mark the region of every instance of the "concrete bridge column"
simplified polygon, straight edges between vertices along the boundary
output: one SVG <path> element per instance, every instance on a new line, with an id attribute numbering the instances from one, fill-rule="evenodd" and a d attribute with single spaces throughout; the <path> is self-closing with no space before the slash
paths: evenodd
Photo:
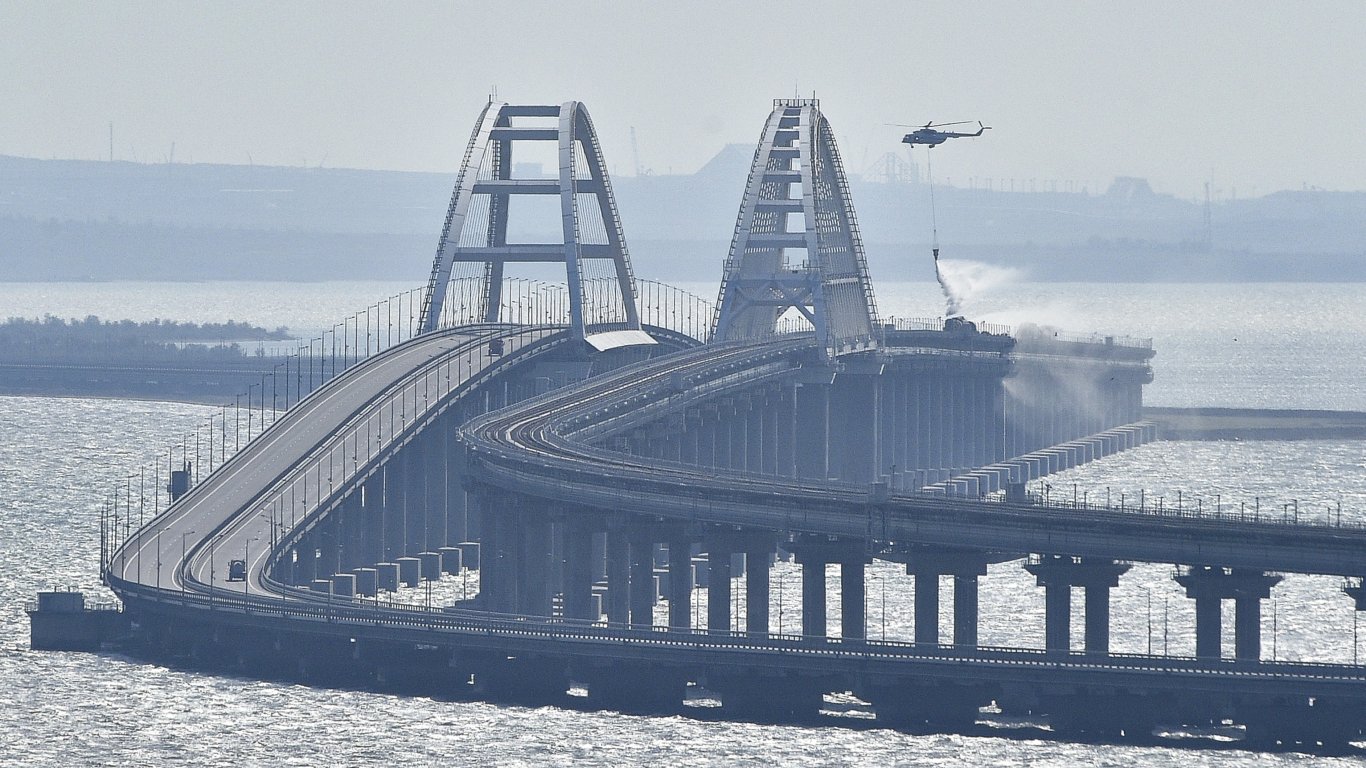
<path id="1" fill-rule="evenodd" d="M 384 509 L 383 472 L 375 472 L 364 481 L 359 492 L 361 500 L 363 523 L 365 532 L 362 558 L 366 564 L 373 564 L 384 560 Z"/>
<path id="2" fill-rule="evenodd" d="M 794 553 L 796 560 L 802 567 L 802 608 L 803 636 L 825 636 L 827 632 L 826 582 L 825 569 L 829 563 L 841 563 L 842 595 L 855 594 L 842 598 L 842 635 L 861 638 L 865 636 L 863 570 L 867 559 L 865 542 L 858 540 L 832 540 L 824 537 L 808 536 L 791 543 L 786 547 Z M 857 605 L 849 605 L 848 600 L 856 600 Z"/>
<path id="3" fill-rule="evenodd" d="M 551 612 L 552 527 L 549 516 L 541 509 L 525 509 L 521 510 L 518 537 L 521 548 L 520 567 L 517 574 L 518 586 L 518 612 L 526 615 L 549 616 Z"/>
<path id="4" fill-rule="evenodd" d="M 700 463 L 700 452 L 699 445 L 703 419 L 700 409 L 690 408 L 683 414 L 682 423 L 682 432 L 679 438 L 679 461 L 686 464 L 696 465 Z"/>
<path id="5" fill-rule="evenodd" d="M 716 403 L 704 403 L 699 410 L 699 419 L 697 450 L 697 464 L 703 467 L 712 468 L 722 466 L 718 463 L 717 448 L 719 441 L 720 420 L 718 407 Z"/>
<path id="6" fill-rule="evenodd" d="M 914 478 L 921 478 L 923 472 L 928 466 L 928 389 L 924 372 L 914 372 L 907 383 L 907 465 L 905 469 L 909 472 L 915 472 Z M 922 485 L 918 479 L 911 481 L 914 486 Z"/>
<path id="7" fill-rule="evenodd" d="M 425 526 L 424 547 L 426 551 L 433 551 L 449 543 L 447 521 L 448 507 L 446 469 L 446 441 L 441 420 L 438 419 L 422 439 L 425 489 Z"/>
<path id="8" fill-rule="evenodd" d="M 965 449 L 966 434 L 969 429 L 969 423 L 966 408 L 965 380 L 963 376 L 945 374 L 943 378 L 944 382 L 944 405 L 946 412 L 946 426 L 944 430 L 944 437 L 946 456 L 944 466 L 952 470 L 966 467 Z"/>
<path id="9" fill-rule="evenodd" d="M 917 644 L 934 647 L 940 643 L 939 620 L 939 588 L 941 575 L 954 576 L 953 606 L 954 625 L 953 643 L 959 647 L 975 647 L 977 643 L 978 625 L 978 577 L 987 571 L 987 558 L 985 553 L 975 551 L 944 548 L 926 548 L 911 552 L 905 571 L 914 578 L 914 639 Z"/>
<path id="10" fill-rule="evenodd" d="M 810 637 L 824 637 L 827 633 L 826 588 L 825 573 L 826 559 L 813 553 L 805 556 L 798 556 L 797 560 L 802 569 L 802 635 Z"/>
<path id="11" fill-rule="evenodd" d="M 940 470 L 947 468 L 951 463 L 948 447 L 948 431 L 952 426 L 947 399 L 947 380 L 942 372 L 929 373 L 927 406 L 928 424 L 928 456 L 927 469 Z"/>
<path id="12" fill-rule="evenodd" d="M 771 538 L 764 544 L 747 546 L 745 553 L 746 575 L 746 632 L 752 636 L 767 637 L 769 631 L 770 613 L 770 578 L 774 549 L 774 543 Z"/>
<path id="13" fill-rule="evenodd" d="M 879 472 L 878 445 L 879 377 L 874 373 L 838 373 L 829 391 L 829 423 L 828 432 L 830 465 L 828 470 L 832 475 L 851 482 L 873 482 Z"/>
<path id="14" fill-rule="evenodd" d="M 317 573 L 320 578 L 327 578 L 341 571 L 340 562 L 341 547 L 340 542 L 340 528 L 339 521 L 332 519 L 320 526 L 320 535 L 318 539 L 318 556 Z"/>
<path id="15" fill-rule="evenodd" d="M 731 431 L 735 425 L 735 402 L 730 398 L 722 398 L 720 403 L 709 403 L 712 414 L 709 419 L 712 424 L 712 451 L 713 461 L 712 465 L 718 469 L 732 469 L 735 465 L 731 461 Z"/>
<path id="16" fill-rule="evenodd" d="M 390 562 L 405 554 L 404 547 L 406 536 L 404 509 L 404 487 L 401 454 L 392 456 L 383 466 L 384 497 L 382 504 L 384 520 L 383 531 L 384 561 Z"/>
<path id="17" fill-rule="evenodd" d="M 900 457 L 900 442 L 904 437 L 901 421 L 903 416 L 900 407 L 900 377 L 889 372 L 878 379 L 879 394 L 878 399 L 880 406 L 877 413 L 879 442 L 878 448 L 879 462 L 875 474 L 879 476 L 888 476 L 889 482 L 895 483 L 895 479 L 891 477 L 892 467 L 904 468 L 904 463 Z"/>
<path id="18" fill-rule="evenodd" d="M 672 537 L 668 543 L 668 555 L 669 585 L 668 590 L 669 612 L 668 628 L 678 630 L 692 630 L 691 601 L 693 582 L 691 555 L 691 542 L 685 537 Z"/>
<path id="19" fill-rule="evenodd" d="M 606 612 L 610 623 L 617 625 L 629 624 L 630 598 L 630 567 L 631 563 L 629 544 L 626 532 L 619 527 L 609 527 L 606 535 L 605 548 L 606 574 L 608 586 Z"/>
<path id="20" fill-rule="evenodd" d="M 865 579 L 866 561 L 862 559 L 845 559 L 840 563 L 841 573 L 841 636 L 847 640 L 866 640 L 866 583 Z"/>
<path id="21" fill-rule="evenodd" d="M 1109 654 L 1109 606 L 1110 590 L 1118 584 L 1119 576 L 1128 571 L 1131 566 L 1127 563 L 1054 555 L 1046 555 L 1026 563 L 1026 569 L 1036 576 L 1037 583 L 1045 588 L 1045 647 L 1048 651 L 1064 653 L 1070 651 L 1070 603 L 1072 586 L 1082 586 L 1085 590 L 1085 650 L 1087 654 L 1104 655 Z"/>
<path id="22" fill-rule="evenodd" d="M 791 387 L 779 387 L 770 402 L 773 439 L 771 451 L 776 475 L 783 477 L 794 477 L 796 473 L 796 429 L 795 390 Z"/>
<path id="23" fill-rule="evenodd" d="M 402 459 L 405 489 L 404 500 L 405 528 L 405 554 L 414 555 L 426 550 L 427 491 L 423 457 L 425 450 L 426 439 L 420 436 L 398 452 Z"/>
<path id="24" fill-rule="evenodd" d="M 979 572 L 961 572 L 954 574 L 954 590 L 953 594 L 954 604 L 954 628 L 953 645 L 958 648 L 976 648 L 978 643 L 979 609 Z M 981 572 L 985 573 L 986 568 L 984 562 L 981 566 Z"/>
<path id="25" fill-rule="evenodd" d="M 797 387 L 795 396 L 796 426 L 794 438 L 796 474 L 799 479 L 816 480 L 826 480 L 829 476 L 828 450 L 829 440 L 829 386 L 820 384 L 802 384 Z"/>
<path id="26" fill-rule="evenodd" d="M 506 501 L 494 502 L 487 491 L 480 490 L 477 494 L 481 502 L 480 506 L 486 512 L 484 536 L 480 543 L 480 602 L 490 611 L 507 613 L 516 612 L 519 604 L 519 583 L 518 574 L 521 564 L 522 545 L 519 539 L 521 528 L 517 523 L 515 511 Z"/>
<path id="27" fill-rule="evenodd" d="M 913 630 L 914 634 L 914 641 L 917 645 L 934 646 L 939 644 L 939 581 L 940 573 L 934 569 L 912 571 L 914 582 Z"/>
<path id="28" fill-rule="evenodd" d="M 991 421 L 988 432 L 990 438 L 988 442 L 987 463 L 995 463 L 1009 458 L 1008 451 L 1008 432 L 1006 424 L 1005 397 L 1005 388 L 1002 380 L 998 378 L 992 378 L 988 383 L 988 393 L 991 412 L 990 417 Z"/>
<path id="29" fill-rule="evenodd" d="M 1282 577 L 1258 571 L 1203 566 L 1190 568 L 1175 578 L 1185 588 L 1188 596 L 1196 601 L 1196 657 L 1217 659 L 1222 656 L 1221 624 L 1223 599 L 1235 600 L 1235 659 L 1243 661 L 1260 661 L 1260 622 L 1261 616 L 1260 601 L 1269 597 L 1271 589 Z"/>
<path id="30" fill-rule="evenodd" d="M 751 473 L 773 474 L 768 467 L 772 462 L 766 460 L 769 449 L 766 440 L 765 421 L 766 411 L 765 394 L 759 393 L 746 398 L 748 411 L 745 415 L 745 434 L 746 438 L 745 455 L 745 470 Z"/>
<path id="31" fill-rule="evenodd" d="M 631 532 L 629 537 L 630 549 L 630 583 L 629 594 L 630 624 L 649 628 L 653 624 L 653 610 L 656 592 L 654 582 L 654 540 L 649 532 L 637 529 Z"/>
<path id="32" fill-rule="evenodd" d="M 565 518 L 559 526 L 561 540 L 561 565 L 563 577 L 563 616 L 568 619 L 595 621 L 599 618 L 592 611 L 592 587 L 594 578 L 593 557 L 593 527 L 586 520 Z"/>
<path id="33" fill-rule="evenodd" d="M 443 543 L 447 546 L 470 540 L 470 533 L 467 521 L 466 494 L 464 488 L 464 455 L 451 419 L 442 433 L 443 445 L 443 467 L 445 482 L 445 498 L 446 538 Z"/>
<path id="34" fill-rule="evenodd" d="M 348 572 L 359 565 L 363 547 L 363 524 L 360 494 L 357 490 L 342 498 L 336 510 L 332 513 L 335 518 L 338 532 L 338 555 L 337 572 Z"/>
<path id="35" fill-rule="evenodd" d="M 733 415 L 727 419 L 730 437 L 730 468 L 737 471 L 745 472 L 750 471 L 749 459 L 750 427 L 749 423 L 751 407 L 750 396 L 741 394 L 733 399 Z"/>
<path id="36" fill-rule="evenodd" d="M 997 432 L 993 428 L 996 408 L 993 395 L 994 378 L 986 376 L 980 376 L 975 379 L 976 385 L 976 401 L 978 429 L 976 435 L 976 452 L 974 458 L 974 465 L 983 466 L 994 462 L 992 446 L 994 442 L 999 442 L 999 437 L 993 439 Z"/>
<path id="37" fill-rule="evenodd" d="M 708 601 L 708 631 L 717 633 L 728 632 L 732 630 L 731 617 L 731 560 L 734 553 L 730 542 L 712 539 L 707 542 L 708 566 L 709 573 L 707 589 Z"/>

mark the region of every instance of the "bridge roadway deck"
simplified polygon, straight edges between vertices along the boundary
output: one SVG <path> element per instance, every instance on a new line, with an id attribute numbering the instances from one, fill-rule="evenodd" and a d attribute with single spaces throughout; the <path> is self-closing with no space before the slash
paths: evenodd
<path id="1" fill-rule="evenodd" d="M 115 555 L 108 573 L 110 585 L 136 610 L 173 613 L 179 618 L 277 630 L 490 650 L 605 659 L 641 658 L 664 664 L 705 664 L 736 668 L 945 677 L 1124 686 L 1134 689 L 1245 690 L 1288 695 L 1363 695 L 1364 671 L 1357 666 L 1245 663 L 1174 658 L 1053 656 L 1037 651 L 934 649 L 873 641 L 855 644 L 816 638 L 723 636 L 576 624 L 464 611 L 423 610 L 328 597 L 277 585 L 264 572 L 270 546 L 294 520 L 273 519 L 258 506 L 266 495 L 285 488 L 324 487 L 323 466 L 342 479 L 358 472 L 396 439 L 395 412 L 402 408 L 402 423 L 414 425 L 421 408 L 431 408 L 500 363 L 485 356 L 487 339 L 504 337 L 508 358 L 563 337 L 544 328 L 503 327 L 462 328 L 416 339 L 353 367 L 306 398 L 165 513 L 142 528 Z M 518 490 L 642 512 L 817 532 L 912 536 L 928 510 L 956 510 L 981 517 L 969 531 L 1007 525 L 1012 548 L 1033 548 L 1033 526 L 1046 523 L 1081 542 L 1095 514 L 1070 519 L 1056 511 L 900 498 L 874 509 L 852 488 L 804 487 L 757 477 L 713 476 L 679 467 L 651 466 L 574 442 L 569 423 L 587 427 L 689 395 L 674 386 L 680 379 L 700 392 L 720 382 L 779 375 L 796 367 L 809 341 L 781 341 L 760 347 L 727 346 L 684 352 L 560 390 L 478 419 L 467 437 L 487 480 L 517 485 Z M 1237 527 L 1130 516 L 1140 531 L 1180 530 L 1215 544 L 1247 533 Z M 223 582 L 227 558 L 248 555 L 248 579 L 236 585 Z M 1297 543 L 1274 551 L 1297 551 L 1323 531 L 1277 527 Z M 949 531 L 951 517 L 937 523 Z"/>
<path id="2" fill-rule="evenodd" d="M 115 554 L 111 571 L 119 581 L 181 590 L 223 587 L 228 559 L 248 559 L 248 582 L 234 586 L 238 593 L 264 592 L 261 576 L 272 546 L 293 523 L 300 523 L 326 499 L 328 486 L 339 487 L 395 441 L 404 439 L 403 429 L 421 418 L 425 410 L 436 407 L 444 392 L 454 392 L 500 359 L 487 356 L 487 342 L 494 337 L 504 338 L 506 357 L 554 332 L 542 327 L 485 326 L 464 328 L 417 338 L 345 370 L 288 411 L 164 513 L 141 528 Z M 278 518 L 259 506 L 268 495 L 292 488 L 301 508 L 291 510 L 289 520 Z"/>
<path id="3" fill-rule="evenodd" d="M 1366 529 L 1352 526 L 1291 525 L 1269 520 L 1086 508 L 916 494 L 897 495 L 879 504 L 870 503 L 870 488 L 845 484 L 802 484 L 790 479 L 690 467 L 593 447 L 587 439 L 657 417 L 659 411 L 679 408 L 686 396 L 675 391 L 680 376 L 694 392 L 715 391 L 715 383 L 780 376 L 799 366 L 800 341 L 765 344 L 762 351 L 732 345 L 700 348 L 606 376 L 472 421 L 463 431 L 481 480 L 508 489 L 568 502 L 700 522 L 754 526 L 786 531 L 870 538 L 906 544 L 963 547 L 1005 552 L 1060 554 L 1100 558 L 1350 576 L 1366 575 Z"/>

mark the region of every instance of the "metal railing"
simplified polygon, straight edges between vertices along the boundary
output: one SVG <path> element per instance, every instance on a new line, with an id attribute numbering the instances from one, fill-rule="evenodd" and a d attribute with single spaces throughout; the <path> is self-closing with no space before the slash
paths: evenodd
<path id="1" fill-rule="evenodd" d="M 1366 682 L 1366 665 L 1319 662 L 1210 659 L 1188 656 L 1127 653 L 1096 656 L 1080 651 L 1052 651 L 1028 648 L 942 644 L 927 645 L 906 641 L 684 628 L 478 611 L 470 609 L 438 607 L 318 593 L 295 588 L 275 596 L 246 597 L 218 589 L 217 594 L 177 593 L 124 582 L 118 585 L 122 591 L 157 603 L 207 611 L 220 615 L 269 616 L 347 627 L 405 630 L 409 629 L 513 638 L 603 643 L 604 653 L 614 655 L 623 644 L 670 649 L 738 651 L 775 654 L 785 658 L 818 658 L 964 664 L 982 667 L 1034 667 L 1043 670 L 1070 669 L 1169 675 L 1236 677 L 1278 682 L 1314 681 Z"/>

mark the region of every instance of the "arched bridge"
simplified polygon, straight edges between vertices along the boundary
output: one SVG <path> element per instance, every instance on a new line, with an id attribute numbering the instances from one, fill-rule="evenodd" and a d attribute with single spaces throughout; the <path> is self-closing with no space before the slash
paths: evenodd
<path id="1" fill-rule="evenodd" d="M 258 402 L 264 429 L 237 448 L 238 419 L 168 456 L 165 510 L 158 468 L 150 498 L 122 488 L 105 509 L 102 570 L 150 646 L 276 673 L 558 702 L 575 682 L 600 706 L 676 712 L 690 690 L 711 690 L 734 717 L 814 718 L 826 692 L 854 692 L 884 721 L 902 727 L 970 728 L 986 705 L 1047 715 L 1056 730 L 1145 738 L 1158 724 L 1203 725 L 1231 718 L 1261 743 L 1342 744 L 1360 736 L 1366 667 L 1265 661 L 1260 644 L 1261 605 L 1284 573 L 1366 575 L 1366 530 L 1172 511 L 1047 503 L 1024 494 L 1024 481 L 1132 446 L 1152 436 L 1140 416 L 1151 348 L 1131 340 L 978 327 L 959 318 L 929 323 L 878 319 L 838 154 L 815 101 L 779 101 L 764 127 L 716 309 L 665 288 L 642 292 L 630 268 L 598 143 L 582 106 L 488 106 L 471 139 L 428 288 L 411 297 L 396 340 L 390 304 L 347 322 L 305 362 L 301 356 Z M 1195 657 L 1112 654 L 1108 595 L 1134 561 L 1173 563 L 1197 610 Z M 1045 649 L 993 648 L 978 644 L 978 580 L 989 564 L 1020 559 L 1046 590 Z M 902 563 L 915 584 L 914 637 L 895 642 L 866 637 L 866 566 L 875 559 Z M 510 198 L 557 193 L 563 221 L 563 243 L 509 243 Z M 461 569 L 478 572 L 478 594 L 450 607 L 419 607 L 378 598 Z M 800 634 L 774 631 L 769 572 L 775 557 L 794 556 L 802 569 Z M 514 146 L 555 141 L 561 162 L 557 179 L 519 179 L 511 172 Z M 535 260 L 564 265 L 563 288 L 504 272 Z M 1235 601 L 1235 655 L 1221 658 L 1222 601 Z M 827 626 L 827 566 L 839 566 L 839 627 Z M 1071 588 L 1084 589 L 1083 648 L 1072 649 Z M 953 577 L 952 627 L 939 627 L 939 580 Z M 691 599 L 704 582 L 707 608 L 695 616 Z M 732 614 L 733 589 L 744 589 L 744 615 Z"/>

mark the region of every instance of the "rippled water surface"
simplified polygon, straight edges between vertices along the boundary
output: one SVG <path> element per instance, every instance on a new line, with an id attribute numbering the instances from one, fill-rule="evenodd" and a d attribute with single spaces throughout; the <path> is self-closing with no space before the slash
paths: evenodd
<path id="1" fill-rule="evenodd" d="M 908 735 L 891 731 L 771 726 L 499 706 L 324 689 L 167 669 L 112 655 L 30 652 L 23 603 L 48 586 L 73 586 L 107 596 L 96 583 L 97 503 L 108 490 L 209 413 L 201 406 L 109 400 L 0 397 L 0 765 L 449 764 L 831 764 L 943 766 L 1086 765 L 1224 766 L 1360 764 L 1348 759 L 1064 743 L 1014 738 Z M 1075 310 L 1080 318 L 1099 316 L 1107 303 L 1135 312 L 1104 326 L 1157 336 L 1159 378 L 1175 379 L 1149 398 L 1164 403 L 1366 408 L 1366 358 L 1358 289 L 1330 292 L 1322 302 L 1344 313 L 1338 321 L 1289 317 L 1283 336 L 1272 333 L 1280 322 L 1260 314 L 1282 306 L 1272 286 L 1244 301 L 1228 287 L 1191 286 L 1173 289 L 1185 293 L 1147 313 L 1139 310 L 1162 294 L 1103 287 Z M 1264 515 L 1289 514 L 1286 504 L 1297 498 L 1301 519 L 1337 522 L 1366 522 L 1366 448 L 1358 441 L 1157 443 L 1049 478 L 1048 494 L 1132 500 L 1142 490 L 1145 505 L 1191 504 L 1233 515 L 1255 507 Z M 1352 661 L 1353 613 L 1335 578 L 1292 576 L 1277 588 L 1263 621 L 1263 648 L 1283 659 Z M 1193 611 L 1163 565 L 1137 565 L 1114 592 L 1114 650 L 1189 653 L 1193 647 Z M 1016 562 L 993 566 L 982 582 L 982 643 L 1040 647 L 1043 639 L 1042 592 Z M 173 300 L 182 287 L 141 285 L 128 316 L 247 320 L 304 327 L 311 316 L 298 309 L 300 320 L 277 319 L 259 286 L 239 286 L 223 310 Z M 868 589 L 870 636 L 910 636 L 911 579 L 887 564 L 876 566 Z M 1234 342 L 1207 339 L 1204 330 L 1229 331 L 1250 326 L 1259 350 L 1296 350 L 1292 357 L 1206 358 Z M 774 582 L 790 588 L 780 620 L 787 631 L 799 625 L 795 569 L 780 564 Z M 23 313 L 120 315 L 117 306 L 67 310 L 30 292 Z M 387 287 L 366 283 L 335 292 L 326 309 L 360 306 Z M 1240 382 L 1245 366 L 1275 367 L 1277 373 L 1254 383 Z M 1035 286 L 1037 301 L 1066 301 L 1069 289 Z M 439 602 L 459 595 L 460 581 L 450 579 L 433 596 Z M 0 284 L 0 295 L 17 314 L 15 287 Z M 1321 287 L 1291 286 L 1301 302 Z M 901 300 L 908 304 L 924 286 L 911 286 Z M 831 579 L 831 604 L 837 606 L 837 580 Z"/>

